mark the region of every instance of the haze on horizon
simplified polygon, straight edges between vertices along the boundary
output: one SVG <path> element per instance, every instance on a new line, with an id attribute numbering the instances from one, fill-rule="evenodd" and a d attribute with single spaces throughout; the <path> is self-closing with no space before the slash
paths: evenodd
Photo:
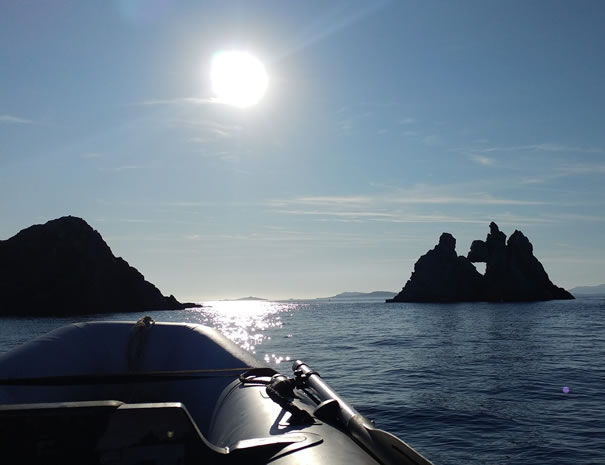
<path id="1" fill-rule="evenodd" d="M 484 239 L 492 220 L 508 235 L 520 228 L 534 245 L 534 252 L 555 284 L 567 288 L 605 283 L 605 59 L 604 3 L 599 0 L 511 2 L 458 1 L 228 2 L 169 1 L 41 2 L 6 0 L 0 6 L 0 59 L 3 65 L 0 106 L 0 239 L 7 239 L 25 227 L 69 214 L 81 217 L 101 233 L 116 255 L 123 257 L 163 291 L 184 301 L 235 298 L 251 295 L 275 299 L 325 297 L 348 291 L 401 290 L 419 256 L 434 246 L 444 230 L 456 236 L 458 254 L 466 255 L 473 239 Z M 268 83 L 255 104 L 229 105 L 212 94 L 211 59 L 221 51 L 241 51 L 257 58 L 267 71 Z"/>

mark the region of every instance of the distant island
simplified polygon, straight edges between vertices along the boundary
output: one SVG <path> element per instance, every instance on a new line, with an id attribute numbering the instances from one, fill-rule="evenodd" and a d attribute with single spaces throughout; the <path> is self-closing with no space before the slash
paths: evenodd
<path id="1" fill-rule="evenodd" d="M 590 286 L 581 286 L 575 287 L 569 290 L 573 295 L 605 295 L 605 283 L 600 285 Z"/>
<path id="2" fill-rule="evenodd" d="M 115 256 L 100 234 L 79 217 L 66 216 L 24 229 L 9 239 L 0 241 L 0 316 L 9 315 L 27 316 L 76 315 L 104 313 L 136 312 L 140 313 L 156 310 L 174 310 L 200 306 L 193 303 L 181 303 L 172 295 L 165 298 L 156 286 L 146 280 L 142 274 L 123 259 Z"/>
<path id="3" fill-rule="evenodd" d="M 315 300 L 343 300 L 366 299 L 379 299 L 379 300 L 392 298 L 398 293 L 387 291 L 374 291 L 366 293 L 362 292 L 345 292 L 335 295 L 336 296 L 318 298 Z"/>
<path id="4" fill-rule="evenodd" d="M 250 296 L 249 297 L 245 297 L 234 299 L 224 299 L 221 301 L 267 301 L 268 299 L 258 297 Z"/>
<path id="5" fill-rule="evenodd" d="M 400 293 L 386 302 L 457 302 L 480 301 L 496 302 L 539 301 L 558 299 L 574 299 L 572 294 L 552 283 L 542 265 L 533 254 L 533 246 L 524 234 L 516 229 L 506 242 L 506 236 L 493 221 L 486 239 L 473 241 L 467 257 L 457 255 L 455 250 L 456 240 L 450 233 L 444 232 L 435 247 L 419 258 L 414 267 L 414 271 Z M 486 262 L 486 271 L 484 275 L 478 272 L 473 263 Z"/>

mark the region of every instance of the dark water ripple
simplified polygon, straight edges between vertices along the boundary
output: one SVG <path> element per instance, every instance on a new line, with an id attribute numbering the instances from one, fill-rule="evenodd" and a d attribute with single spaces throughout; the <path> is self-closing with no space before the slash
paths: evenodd
<path id="1" fill-rule="evenodd" d="M 570 302 L 553 302 L 530 304 L 398 305 L 366 304 L 309 304 L 296 313 L 296 322 L 301 330 L 286 350 L 294 357 L 305 358 L 341 393 L 363 413 L 376 421 L 378 425 L 400 436 L 438 464 L 496 464 L 529 463 L 538 464 L 605 463 L 605 305 L 602 299 L 580 299 Z"/>
<path id="2" fill-rule="evenodd" d="M 239 344 L 284 372 L 290 372 L 290 361 L 298 358 L 307 362 L 346 399 L 380 427 L 398 435 L 437 464 L 605 464 L 605 298 L 582 298 L 574 301 L 510 304 L 458 304 L 452 305 L 314 302 L 297 304 L 257 303 L 226 304 L 214 303 L 212 309 L 152 313 L 156 320 L 197 322 L 217 327 Z M 0 351 L 4 351 L 32 337 L 66 323 L 71 320 L 0 319 Z M 103 319 L 134 319 L 133 315 L 103 315 Z"/>

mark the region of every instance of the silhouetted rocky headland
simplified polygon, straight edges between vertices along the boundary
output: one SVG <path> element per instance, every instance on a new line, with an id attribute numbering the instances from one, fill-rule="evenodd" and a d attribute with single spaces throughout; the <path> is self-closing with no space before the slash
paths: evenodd
<path id="1" fill-rule="evenodd" d="M 552 283 L 542 265 L 533 254 L 533 246 L 522 232 L 516 230 L 507 241 L 504 234 L 493 221 L 490 225 L 490 231 L 485 241 L 477 240 L 473 242 L 467 257 L 457 255 L 455 249 L 456 240 L 450 233 L 443 233 L 437 246 L 422 256 L 416 263 L 412 275 L 400 293 L 386 302 L 453 302 L 486 301 L 496 302 L 509 301 L 537 301 L 575 298 L 568 292 Z M 486 270 L 484 275 L 480 274 L 472 263 L 486 262 Z"/>
<path id="2" fill-rule="evenodd" d="M 5 241 L 0 241 L 0 315 L 73 315 L 122 312 L 143 312 L 155 310 L 170 310 L 198 306 L 194 304 L 182 304 L 173 296 L 166 297 L 139 272 L 120 257 L 115 257 L 101 235 L 80 218 L 67 216 L 27 228 Z"/>

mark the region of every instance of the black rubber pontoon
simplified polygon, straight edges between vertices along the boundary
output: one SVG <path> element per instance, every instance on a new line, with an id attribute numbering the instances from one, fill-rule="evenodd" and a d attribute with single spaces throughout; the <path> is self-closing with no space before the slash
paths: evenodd
<path id="1" fill-rule="evenodd" d="M 298 463 L 335 464 L 403 464 L 424 465 L 431 464 L 401 440 L 377 428 L 342 399 L 307 365 L 297 360 L 293 367 L 294 375 L 289 378 L 263 365 L 216 331 L 200 325 L 160 323 L 140 320 L 137 324 L 126 322 L 79 323 L 58 329 L 0 357 L 0 447 L 5 457 L 15 457 L 11 463 L 92 463 L 96 464 L 175 463 L 271 463 L 287 465 Z"/>

